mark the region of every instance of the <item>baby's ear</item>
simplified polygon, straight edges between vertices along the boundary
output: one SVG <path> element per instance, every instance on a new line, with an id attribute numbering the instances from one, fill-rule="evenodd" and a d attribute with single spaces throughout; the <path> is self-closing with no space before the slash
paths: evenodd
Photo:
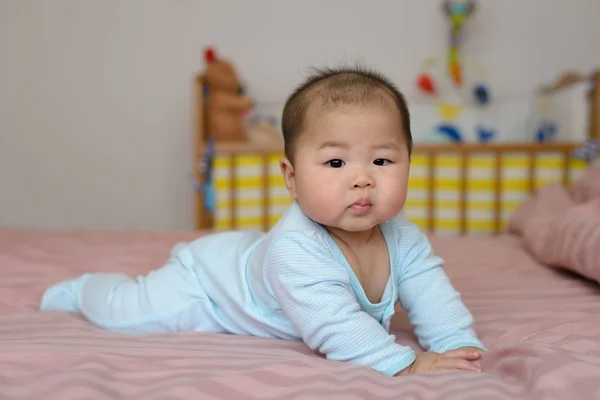
<path id="1" fill-rule="evenodd" d="M 284 178 L 285 184 L 292 198 L 294 199 L 296 198 L 295 177 L 294 169 L 292 164 L 287 157 L 283 157 L 279 163 L 282 174 Z"/>

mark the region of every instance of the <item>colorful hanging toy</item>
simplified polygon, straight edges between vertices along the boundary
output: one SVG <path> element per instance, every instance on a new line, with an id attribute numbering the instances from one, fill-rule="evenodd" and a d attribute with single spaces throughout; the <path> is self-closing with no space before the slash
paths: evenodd
<path id="1" fill-rule="evenodd" d="M 441 0 L 443 11 L 449 21 L 450 29 L 450 35 L 447 53 L 445 62 L 442 57 L 431 57 L 423 62 L 422 71 L 415 82 L 420 92 L 430 97 L 437 97 L 439 90 L 437 79 L 431 75 L 430 70 L 438 65 L 443 65 L 450 83 L 462 90 L 465 79 L 465 67 L 472 71 L 477 76 L 477 80 L 473 87 L 469 89 L 469 96 L 478 106 L 487 106 L 491 100 L 491 94 L 489 88 L 482 80 L 485 70 L 482 66 L 463 58 L 460 48 L 464 38 L 463 28 L 476 11 L 476 0 Z"/>
<path id="2" fill-rule="evenodd" d="M 415 82 L 418 91 L 435 104 L 437 114 L 442 120 L 431 132 L 431 137 L 436 140 L 441 137 L 448 141 L 458 143 L 463 141 L 463 134 L 459 125 L 464 124 L 459 119 L 465 108 L 472 104 L 482 108 L 489 106 L 492 101 L 492 94 L 489 87 L 485 82 L 486 70 L 481 64 L 461 54 L 461 46 L 464 39 L 464 28 L 468 21 L 474 16 L 476 9 L 476 0 L 441 0 L 444 14 L 449 22 L 450 32 L 448 47 L 446 55 L 431 57 L 423 61 L 420 71 Z M 476 141 L 484 143 L 493 141 L 497 133 L 494 128 L 482 122 L 474 126 Z M 466 87 L 465 82 L 470 84 Z"/>
<path id="3" fill-rule="evenodd" d="M 444 0 L 443 5 L 444 11 L 447 17 L 450 21 L 450 40 L 448 52 L 448 72 L 456 86 L 461 86 L 463 81 L 463 77 L 460 53 L 461 38 L 463 27 L 475 11 L 475 0 Z"/>

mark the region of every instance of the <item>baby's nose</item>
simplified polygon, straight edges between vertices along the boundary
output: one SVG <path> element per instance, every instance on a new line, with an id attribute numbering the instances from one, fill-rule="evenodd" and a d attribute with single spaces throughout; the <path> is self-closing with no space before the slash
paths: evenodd
<path id="1" fill-rule="evenodd" d="M 371 176 L 365 173 L 362 173 L 358 176 L 357 176 L 353 183 L 353 187 L 356 188 L 372 187 L 374 184 L 374 182 Z"/>

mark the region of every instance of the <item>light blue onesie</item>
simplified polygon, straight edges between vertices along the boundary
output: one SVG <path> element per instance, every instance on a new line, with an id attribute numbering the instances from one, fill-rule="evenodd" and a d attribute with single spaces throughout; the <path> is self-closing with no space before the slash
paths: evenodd
<path id="1" fill-rule="evenodd" d="M 422 347 L 439 353 L 468 345 L 484 349 L 473 328 L 473 319 L 444 273 L 442 259 L 433 254 L 428 240 L 415 225 L 400 217 L 382 224 L 381 228 L 389 250 L 391 274 L 380 303 L 374 304 L 368 300 L 358 280 L 337 245 L 322 226 L 309 219 L 295 201 L 268 234 L 255 231 L 215 233 L 175 247 L 165 266 L 135 280 L 123 274 L 85 274 L 77 279 L 56 284 L 47 290 L 42 300 L 41 311 L 72 311 L 81 313 L 93 323 L 105 329 L 133 334 L 181 331 L 217 332 L 301 341 L 333 360 L 369 366 L 384 374 L 393 375 L 412 363 L 416 355 L 410 347 L 397 344 L 394 336 L 389 334 L 390 319 L 394 313 L 394 305 L 398 300 L 407 312 Z"/>

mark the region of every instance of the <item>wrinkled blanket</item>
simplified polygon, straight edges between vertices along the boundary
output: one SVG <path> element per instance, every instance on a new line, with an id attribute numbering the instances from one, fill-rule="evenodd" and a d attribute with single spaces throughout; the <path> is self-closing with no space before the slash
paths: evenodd
<path id="1" fill-rule="evenodd" d="M 119 399 L 123 398 L 218 399 L 458 399 L 600 399 L 600 292 L 596 283 L 541 265 L 526 251 L 518 238 L 506 235 L 495 238 L 432 238 L 433 247 L 447 260 L 447 272 L 475 316 L 481 337 L 490 350 L 483 358 L 483 373 L 456 372 L 427 374 L 398 378 L 387 377 L 367 368 L 328 361 L 299 343 L 226 335 L 187 333 L 136 337 L 104 332 L 72 313 L 38 313 L 39 302 L 44 289 L 57 281 L 70 278 L 87 271 L 121 271 L 133 275 L 145 273 L 160 266 L 176 242 L 193 239 L 199 233 L 159 233 L 137 232 L 105 233 L 57 233 L 20 230 L 0 230 L 0 399 Z M 401 310 L 392 324 L 398 341 L 420 350 Z"/>

